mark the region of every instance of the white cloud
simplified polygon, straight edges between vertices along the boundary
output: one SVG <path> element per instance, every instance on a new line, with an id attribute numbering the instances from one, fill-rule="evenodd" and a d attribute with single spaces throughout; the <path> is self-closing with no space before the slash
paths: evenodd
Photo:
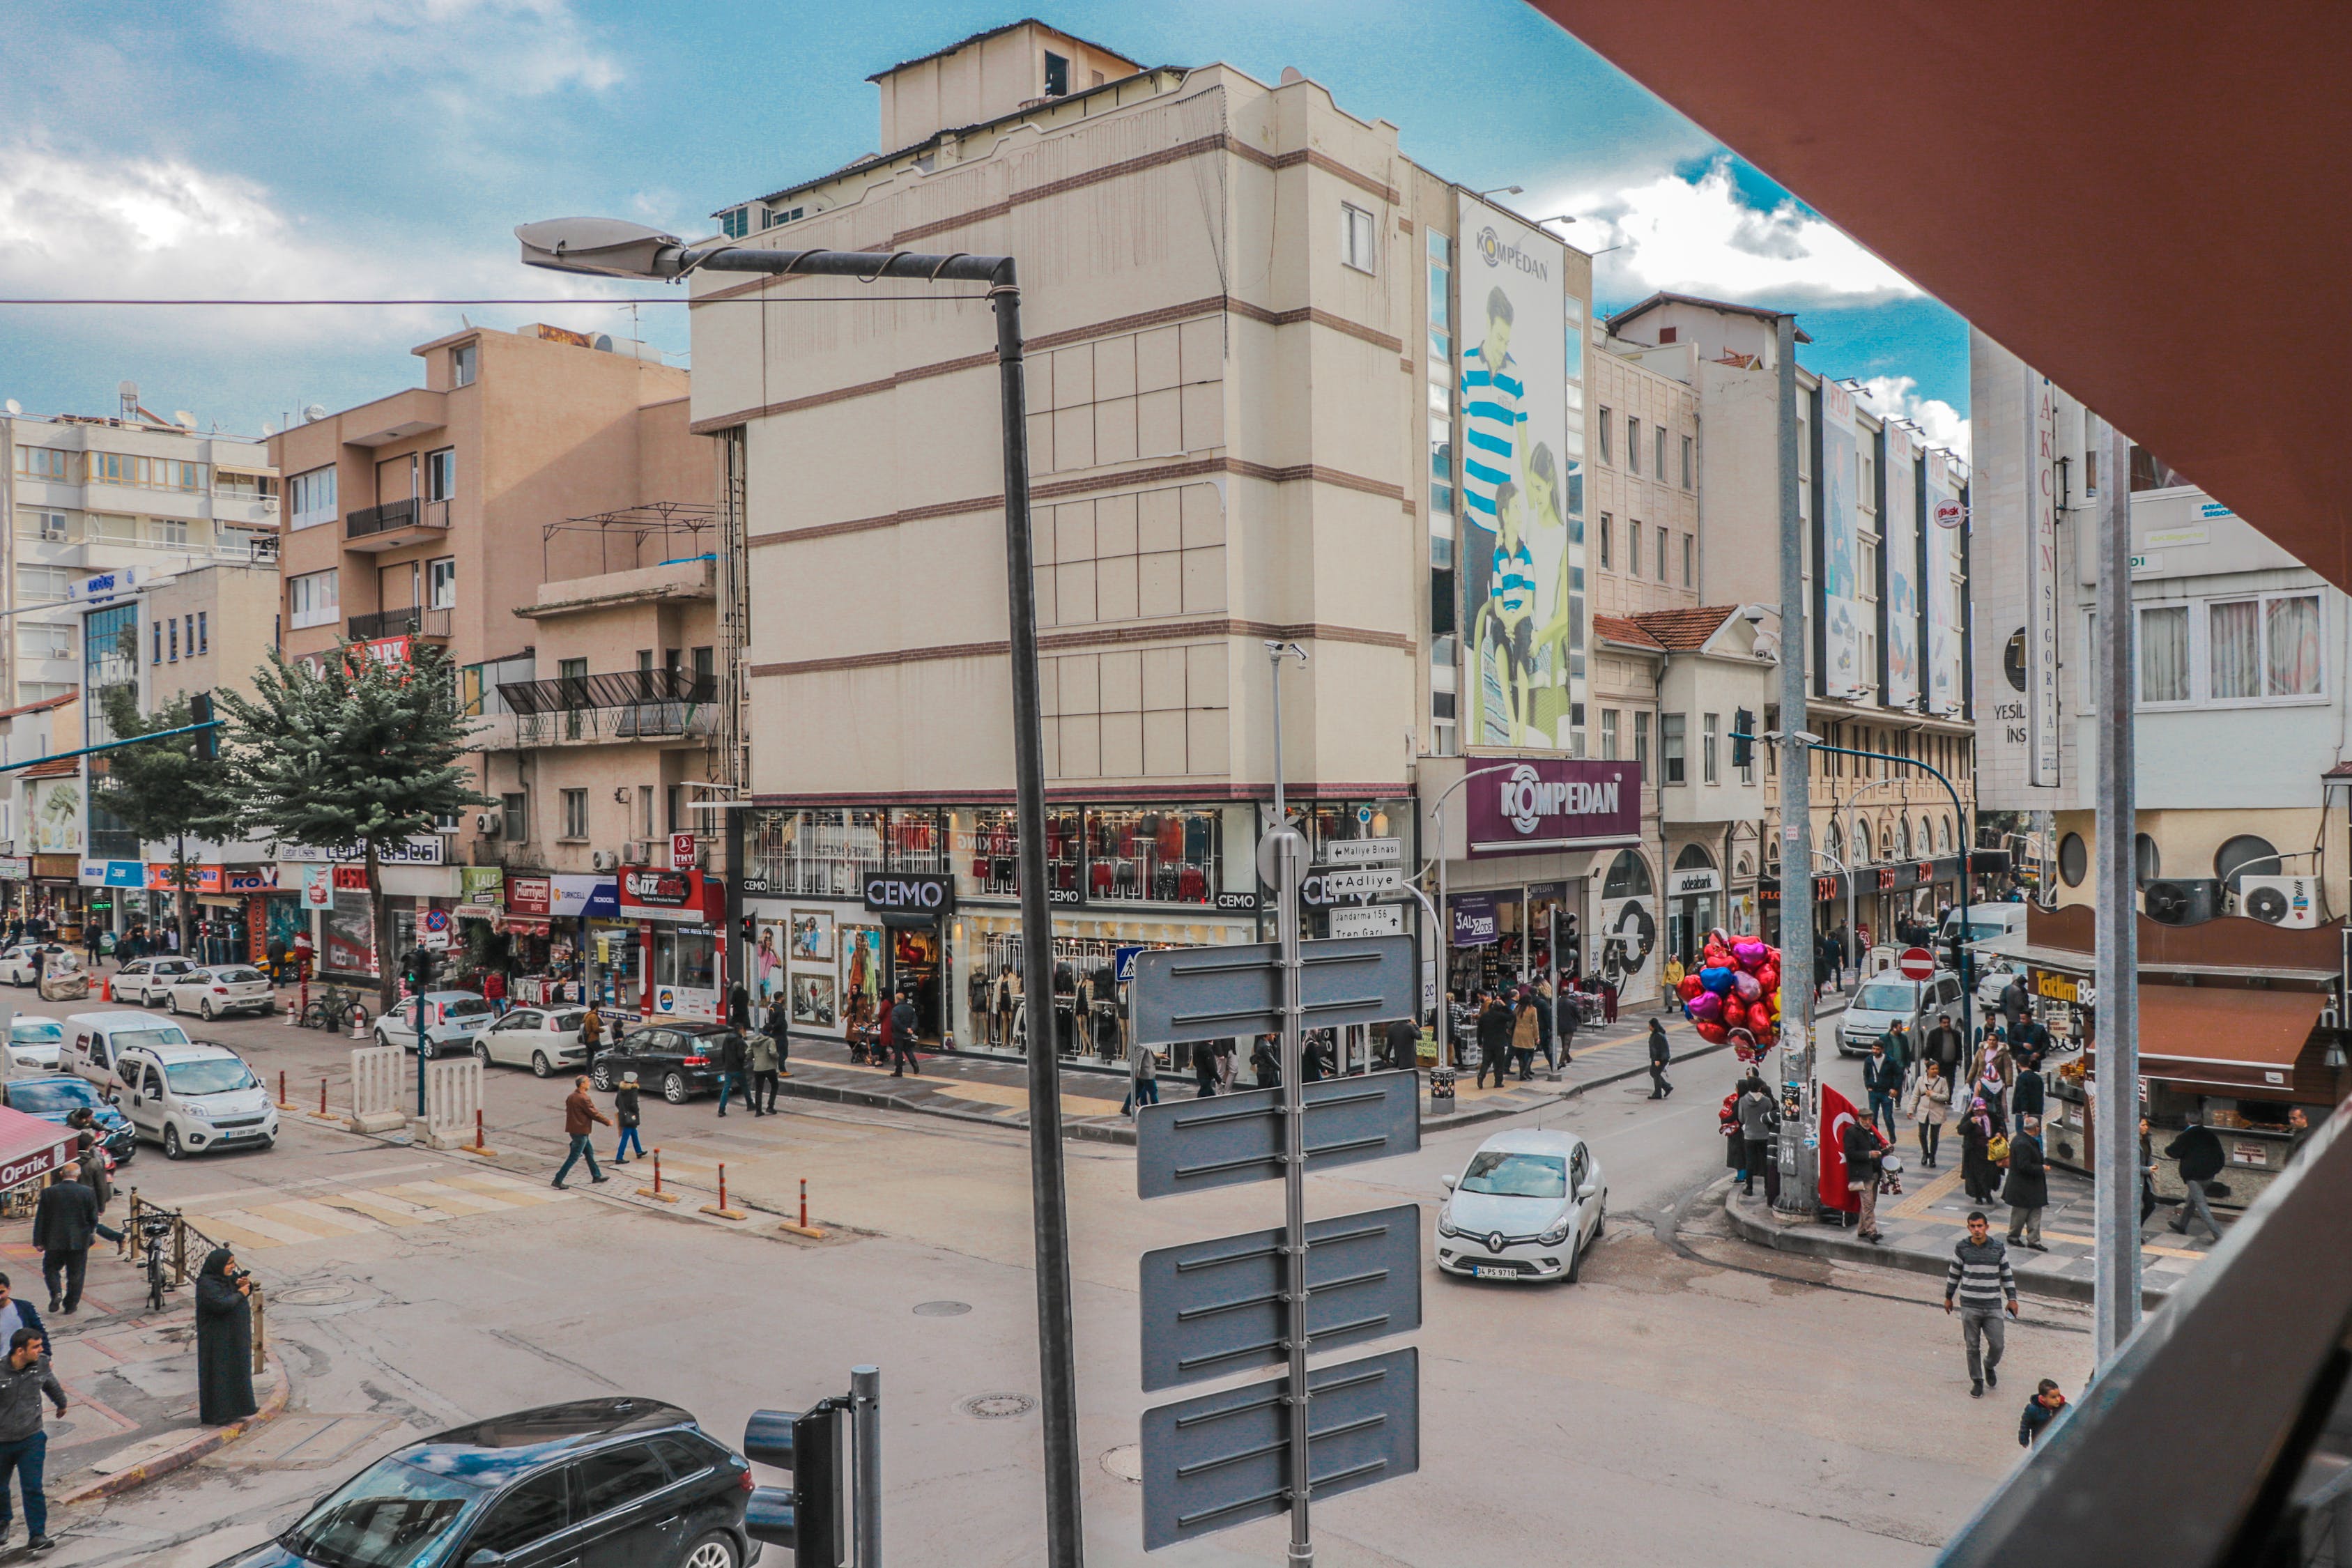
<path id="1" fill-rule="evenodd" d="M 1862 397 L 1883 416 L 1907 420 L 1920 428 L 1928 446 L 1948 447 L 1965 459 L 1970 455 L 1970 421 L 1948 402 L 1919 396 L 1915 377 L 1882 375 L 1867 379 L 1862 385 Z"/>
<path id="2" fill-rule="evenodd" d="M 1719 159 L 1695 183 L 1669 173 L 1640 184 L 1567 200 L 1580 221 L 1570 239 L 1580 247 L 1598 251 L 1622 246 L 1598 258 L 1600 291 L 1610 294 L 1643 294 L 1662 289 L 1739 300 L 1766 296 L 1863 304 L 1919 296 L 1922 290 L 1836 227 L 1790 201 L 1768 211 L 1747 205 L 1732 179 L 1727 160 Z"/>
<path id="3" fill-rule="evenodd" d="M 298 59 L 306 70 L 367 78 L 415 77 L 433 84 L 426 89 L 448 104 L 467 103 L 485 91 L 498 97 L 536 96 L 572 87 L 602 89 L 623 79 L 620 61 L 597 45 L 566 0 L 236 0 L 222 19 L 236 41 L 245 47 Z"/>

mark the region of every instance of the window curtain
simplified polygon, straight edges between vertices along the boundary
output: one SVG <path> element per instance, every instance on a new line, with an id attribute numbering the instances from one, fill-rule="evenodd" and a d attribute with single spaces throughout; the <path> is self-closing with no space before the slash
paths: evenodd
<path id="1" fill-rule="evenodd" d="M 2265 607 L 2268 671 L 2268 694 L 2273 697 L 2315 695 L 2322 690 L 2319 605 L 2315 596 L 2301 595 L 2267 601 Z"/>
<path id="2" fill-rule="evenodd" d="M 2140 701 L 2144 703 L 2185 701 L 2190 697 L 2189 681 L 2189 618 L 2186 605 L 2146 610 L 2140 616 Z"/>
<path id="3" fill-rule="evenodd" d="M 2253 699 L 2263 695 L 2259 603 L 2248 601 L 2210 606 L 2210 696 L 2217 700 Z"/>

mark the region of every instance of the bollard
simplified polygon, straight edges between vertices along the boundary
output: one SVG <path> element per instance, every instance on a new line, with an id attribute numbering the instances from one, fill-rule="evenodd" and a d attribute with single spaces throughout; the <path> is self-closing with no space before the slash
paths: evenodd
<path id="1" fill-rule="evenodd" d="M 362 1040 L 366 1038 L 367 1035 L 363 1026 L 361 1013 L 355 1008 L 351 1014 L 352 1023 L 350 1037 L 354 1040 Z"/>
<path id="2" fill-rule="evenodd" d="M 278 1110 L 291 1111 L 294 1108 L 288 1098 L 287 1075 L 283 1068 L 278 1075 L 278 1090 L 276 1102 Z"/>
<path id="3" fill-rule="evenodd" d="M 807 1183 L 805 1178 L 801 1178 L 799 1184 L 799 1224 L 804 1227 L 808 1225 L 807 1205 Z"/>
<path id="4" fill-rule="evenodd" d="M 328 1079 L 323 1076 L 320 1080 L 319 1115 L 322 1118 L 327 1117 Z"/>
<path id="5" fill-rule="evenodd" d="M 803 1178 L 799 1182 L 800 1191 L 799 1219 L 797 1224 L 788 1221 L 781 1223 L 778 1228 L 785 1232 L 814 1239 L 824 1239 L 826 1234 L 822 1228 L 813 1226 L 809 1224 L 807 1203 L 807 1180 Z"/>
<path id="6" fill-rule="evenodd" d="M 637 1195 L 650 1198 L 666 1203 L 678 1202 L 677 1194 L 664 1191 L 661 1184 L 660 1150 L 657 1145 L 652 1152 L 652 1162 L 654 1172 L 654 1184 L 651 1188 L 637 1188 Z"/>
<path id="7" fill-rule="evenodd" d="M 484 1112 L 478 1106 L 475 1113 L 476 1125 L 476 1139 L 474 1144 L 462 1151 L 482 1157 L 488 1157 L 493 1152 L 487 1147 L 484 1121 Z"/>
<path id="8" fill-rule="evenodd" d="M 725 1166 L 722 1162 L 718 1167 L 718 1199 L 715 1204 L 701 1205 L 699 1212 L 731 1220 L 740 1220 L 747 1217 L 746 1212 L 730 1207 L 727 1201 Z"/>
<path id="9" fill-rule="evenodd" d="M 279 1008 L 284 1026 L 291 1028 L 299 1026 L 299 1017 L 296 1010 L 289 1008 Z"/>

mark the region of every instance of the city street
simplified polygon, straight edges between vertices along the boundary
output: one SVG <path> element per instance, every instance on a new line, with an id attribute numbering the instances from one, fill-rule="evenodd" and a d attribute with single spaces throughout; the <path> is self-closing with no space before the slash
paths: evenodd
<path id="1" fill-rule="evenodd" d="M 670 1209 L 634 1198 L 642 1167 L 559 1194 L 544 1184 L 560 1151 L 562 1083 L 496 1069 L 485 1095 L 494 1164 L 352 1135 L 292 1113 L 276 1150 L 168 1164 L 147 1148 L 125 1181 L 236 1245 L 269 1295 L 271 1341 L 295 1378 L 291 1404 L 276 1425 L 178 1475 L 68 1517 L 58 1562 L 204 1565 L 282 1527 L 309 1498 L 376 1453 L 444 1424 L 553 1399 L 625 1390 L 681 1403 L 732 1443 L 752 1407 L 793 1405 L 844 1387 L 850 1364 L 874 1362 L 884 1374 L 887 1547 L 902 1562 L 1035 1563 L 1042 1532 L 1025 1142 L 1017 1134 L 929 1118 L 785 1100 L 775 1121 L 647 1101 L 647 1143 L 693 1149 L 677 1163 L 698 1189 L 706 1162 L 739 1160 L 766 1202 L 787 1169 L 807 1178 L 823 1243 L 780 1235 L 765 1213 L 736 1226 L 694 1214 L 705 1190 Z M 1309 1180 L 1310 1211 L 1319 1216 L 1411 1198 L 1433 1214 L 1438 1180 L 1490 1132 L 1517 1124 L 1569 1128 L 1590 1138 L 1610 1178 L 1610 1222 L 1578 1286 L 1515 1289 L 1424 1274 L 1423 1468 L 1414 1479 L 1336 1500 L 1316 1513 L 1326 1563 L 1796 1561 L 1863 1551 L 1885 1563 L 1921 1562 L 2015 1459 L 2016 1405 L 2039 1375 L 2078 1386 L 2090 1364 L 2084 1315 L 2035 1300 L 2010 1340 L 2014 1382 L 1981 1402 L 1968 1399 L 1958 1336 L 1931 1279 L 1763 1253 L 1721 1236 L 1715 1110 L 1731 1065 L 1716 1058 L 1680 1068 L 1681 1093 L 1654 1105 L 1639 1079 L 1528 1116 L 1432 1137 L 1418 1155 Z M 1260 1185 L 1143 1205 L 1134 1196 L 1131 1150 L 1077 1141 L 1068 1145 L 1090 1561 L 1140 1563 L 1139 1490 L 1129 1482 L 1139 1413 L 1136 1258 L 1142 1249 L 1274 1223 L 1279 1188 Z M 350 1046 L 270 1019 L 196 1026 L 301 1092 Z M 1270 1521 L 1157 1556 L 1173 1563 L 1263 1563 L 1280 1556 L 1281 1525 Z M 26 1011 L 84 1011 L 7 995 Z"/>

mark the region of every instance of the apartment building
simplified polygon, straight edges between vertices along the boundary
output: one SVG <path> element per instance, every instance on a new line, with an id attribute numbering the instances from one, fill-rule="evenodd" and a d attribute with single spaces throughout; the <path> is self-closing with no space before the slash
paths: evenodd
<path id="1" fill-rule="evenodd" d="M 446 648 L 478 729 L 478 786 L 499 805 L 447 822 L 385 871 L 398 952 L 430 909 L 492 920 L 533 979 L 594 987 L 626 1009 L 652 1005 L 644 985 L 656 927 L 625 909 L 619 868 L 653 858 L 670 870 L 669 834 L 702 827 L 686 797 L 718 779 L 724 755 L 709 748 L 709 703 L 695 673 L 718 668 L 708 620 L 629 608 L 671 605 L 710 553 L 715 478 L 711 445 L 688 432 L 688 375 L 635 342 L 537 325 L 513 332 L 472 328 L 417 346 L 425 384 L 296 426 L 272 442 L 289 493 L 283 591 L 284 644 L 290 656 L 323 657 L 348 639 L 380 658 L 404 659 L 423 642 Z M 323 969 L 366 976 L 374 953 L 365 900 L 337 895 L 314 915 Z M 709 942 L 700 845 L 687 847 L 693 896 L 659 915 Z M 286 885 L 320 877 L 324 853 L 290 847 Z M 672 1004 L 707 1012 L 716 990 L 707 983 Z M 649 833 L 643 791 L 656 802 Z"/>
<path id="2" fill-rule="evenodd" d="M 1122 947 L 1254 941 L 1265 931 L 1253 858 L 1275 783 L 1270 640 L 1298 643 L 1310 657 L 1282 670 L 1286 795 L 1316 844 L 1370 837 L 1411 869 L 1430 851 L 1450 858 L 1465 949 L 1523 943 L 1580 898 L 1602 847 L 1633 840 L 1627 820 L 1559 820 L 1559 802 L 1639 793 L 1628 763 L 1591 792 L 1544 791 L 1541 831 L 1495 830 L 1501 783 L 1519 766 L 1548 784 L 1602 765 L 1580 753 L 1585 646 L 1581 331 L 1589 314 L 1589 261 L 1534 225 L 1404 158 L 1393 124 L 1353 114 L 1296 70 L 1269 85 L 1225 65 L 1154 68 L 1034 22 L 1021 22 L 880 73 L 879 153 L 721 212 L 720 228 L 751 245 L 1013 253 L 1022 265 L 1057 964 L 1043 985 L 1066 1053 L 1118 1059 L 1109 977 Z M 747 658 L 753 806 L 743 821 L 755 989 L 789 999 L 799 1026 L 831 1033 L 891 987 L 912 991 L 926 1037 L 979 1049 L 1009 1047 L 1001 1000 L 1019 962 L 996 381 L 984 300 L 761 310 L 760 332 L 743 331 L 745 301 L 842 291 L 838 284 L 697 278 L 695 428 L 720 437 L 742 477 L 740 528 L 755 616 Z M 938 913 L 917 920 L 865 900 L 872 871 L 923 879 Z M 1315 930 L 1407 930 L 1405 904 L 1317 910 Z M 891 282 L 876 295 L 939 293 Z"/>

